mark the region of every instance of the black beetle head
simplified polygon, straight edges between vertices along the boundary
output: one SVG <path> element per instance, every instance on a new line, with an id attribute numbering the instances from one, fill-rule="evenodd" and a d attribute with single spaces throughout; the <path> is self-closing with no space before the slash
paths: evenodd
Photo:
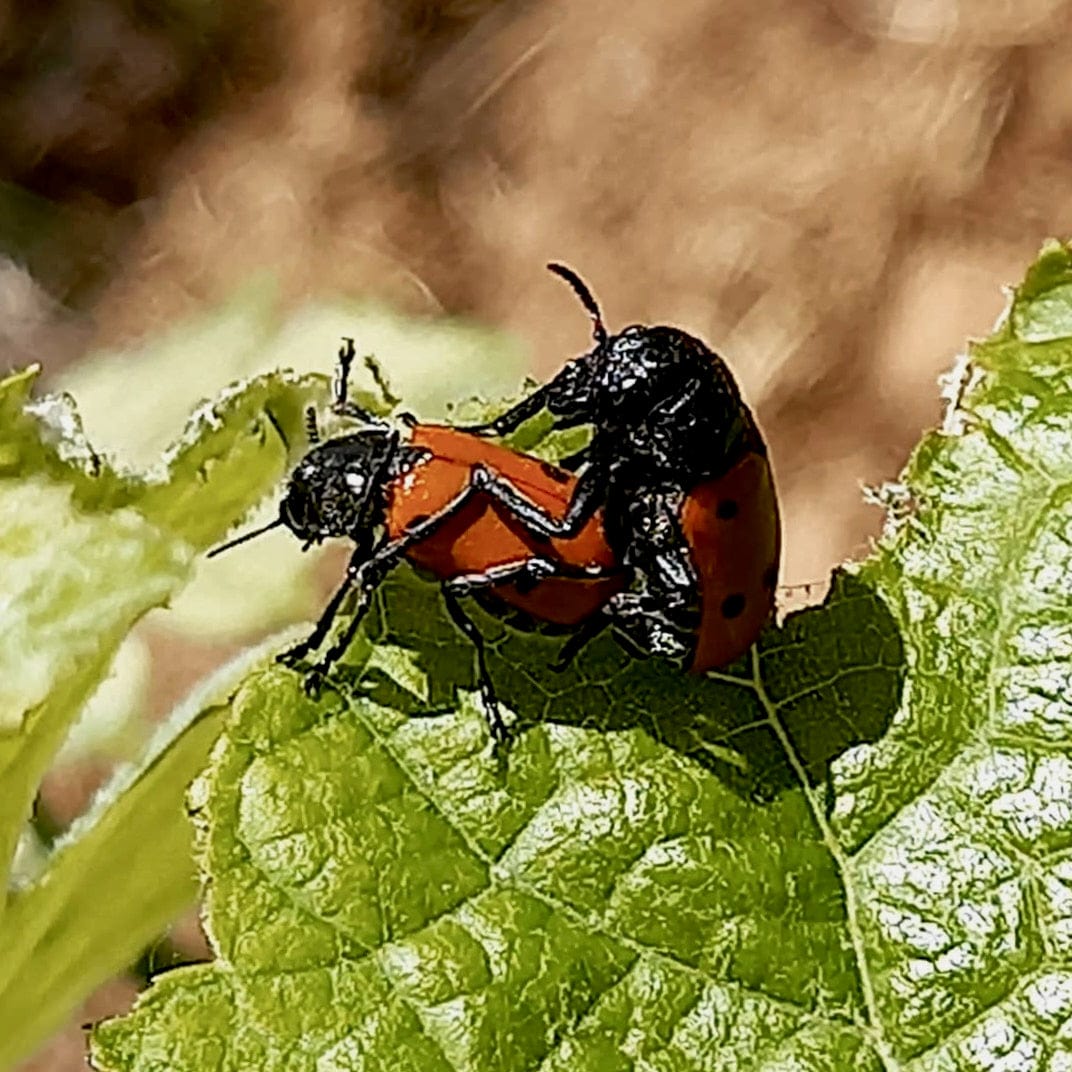
<path id="1" fill-rule="evenodd" d="M 567 282 L 581 302 L 593 323 L 592 348 L 569 362 L 547 386 L 531 396 L 564 422 L 590 424 L 594 433 L 587 458 L 601 457 L 603 465 L 622 475 L 624 491 L 631 491 L 640 481 L 675 482 L 688 489 L 703 480 L 720 476 L 747 451 L 767 452 L 762 437 L 727 364 L 700 339 L 673 326 L 632 324 L 613 334 L 606 329 L 596 300 L 578 275 L 561 264 L 551 264 L 550 269 Z"/>
<path id="2" fill-rule="evenodd" d="M 280 526 L 288 528 L 308 547 L 331 537 L 346 537 L 354 541 L 358 549 L 371 550 L 378 526 L 384 521 L 385 500 L 384 487 L 399 471 L 399 466 L 412 465 L 416 458 L 412 451 L 400 446 L 399 435 L 384 428 L 371 428 L 359 433 L 330 440 L 310 451 L 295 469 L 275 520 L 212 549 L 207 556 L 212 557 Z"/>
<path id="3" fill-rule="evenodd" d="M 606 329 L 599 306 L 588 287 L 572 269 L 554 262 L 547 267 L 567 282 L 582 304 L 593 323 L 593 346 L 588 352 L 568 363 L 554 381 L 554 393 L 546 400 L 549 410 L 559 416 L 585 416 L 598 427 L 631 428 L 642 423 L 655 407 L 671 404 L 688 393 L 697 382 L 716 381 L 730 395 L 736 395 L 736 386 L 723 362 L 699 339 L 675 327 L 633 324 L 612 335 Z"/>
<path id="4" fill-rule="evenodd" d="M 333 537 L 348 537 L 360 545 L 370 541 L 375 527 L 381 522 L 384 507 L 383 486 L 391 474 L 391 464 L 398 439 L 389 432 L 376 429 L 331 440 L 310 451 L 293 472 L 280 508 L 280 521 L 308 546 Z"/>
<path id="5" fill-rule="evenodd" d="M 598 426 L 606 422 L 631 429 L 640 426 L 649 415 L 661 407 L 672 406 L 676 400 L 684 400 L 700 384 L 706 386 L 722 376 L 723 363 L 702 341 L 677 328 L 666 326 L 630 325 L 607 339 L 589 357 L 592 367 L 591 397 L 594 403 L 593 420 Z M 692 415 L 687 407 L 678 417 L 687 421 Z"/>

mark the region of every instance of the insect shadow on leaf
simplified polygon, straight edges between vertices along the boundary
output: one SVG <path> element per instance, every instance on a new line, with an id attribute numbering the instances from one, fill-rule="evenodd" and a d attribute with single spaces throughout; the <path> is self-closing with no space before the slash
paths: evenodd
<path id="1" fill-rule="evenodd" d="M 563 638 L 514 630 L 493 615 L 473 612 L 484 635 L 501 702 L 516 714 L 515 735 L 541 723 L 556 723 L 611 732 L 639 728 L 703 766 L 747 799 L 769 800 L 800 782 L 771 721 L 777 718 L 811 784 L 823 784 L 831 762 L 850 747 L 880 739 L 899 704 L 904 676 L 904 646 L 897 626 L 881 598 L 862 579 L 837 571 L 824 603 L 790 614 L 782 625 L 767 627 L 755 648 L 736 663 L 708 677 L 689 675 L 662 659 L 632 659 L 607 635 L 593 640 L 564 672 L 550 669 Z M 436 587 L 421 582 L 409 570 L 399 570 L 383 587 L 379 604 L 367 623 L 369 639 L 410 648 L 429 683 L 430 699 L 403 705 L 395 682 L 387 696 L 385 683 L 370 674 L 361 690 L 415 715 L 456 708 L 458 689 L 475 689 L 470 652 L 440 604 Z"/>

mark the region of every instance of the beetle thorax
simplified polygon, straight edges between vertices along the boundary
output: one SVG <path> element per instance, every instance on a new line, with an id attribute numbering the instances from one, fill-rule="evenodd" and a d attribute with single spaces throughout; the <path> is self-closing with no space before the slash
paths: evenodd
<path id="1" fill-rule="evenodd" d="M 596 405 L 594 421 L 612 453 L 611 465 L 632 478 L 664 483 L 680 481 L 685 488 L 700 479 L 719 474 L 735 462 L 752 443 L 751 419 L 726 364 L 700 340 L 673 327 L 634 325 L 607 340 L 594 354 L 591 395 Z"/>
<path id="2" fill-rule="evenodd" d="M 678 330 L 669 327 L 633 325 L 607 340 L 598 355 L 592 392 L 598 404 L 602 422 L 632 425 L 643 420 L 653 411 L 679 397 L 696 375 L 698 364 L 704 374 L 708 374 L 705 357 L 710 354 L 700 341 Z"/>

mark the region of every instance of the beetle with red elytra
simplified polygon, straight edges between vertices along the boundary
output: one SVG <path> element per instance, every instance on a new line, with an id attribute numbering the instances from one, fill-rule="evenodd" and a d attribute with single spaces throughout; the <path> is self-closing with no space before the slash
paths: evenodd
<path id="1" fill-rule="evenodd" d="M 332 411 L 360 423 L 357 431 L 321 442 L 314 410 L 306 413 L 312 448 L 293 471 L 276 520 L 213 549 L 212 556 L 280 525 L 287 527 L 309 547 L 331 537 L 348 537 L 354 545 L 345 579 L 324 610 L 311 635 L 278 659 L 296 667 L 322 646 L 348 593 L 356 595 L 349 622 L 320 658 L 306 668 L 306 689 L 312 694 L 348 648 L 379 584 L 403 558 L 439 578 L 448 614 L 474 645 L 484 709 L 494 738 L 507 738 L 488 668 L 481 635 L 461 602 L 463 596 L 492 597 L 548 626 L 570 629 L 591 617 L 627 580 L 607 544 L 597 515 L 566 538 L 533 536 L 507 507 L 483 490 L 482 474 L 492 473 L 519 489 L 550 516 L 561 516 L 575 487 L 577 478 L 567 471 L 448 426 L 419 423 L 406 415 L 399 426 L 373 416 L 349 400 L 349 373 L 355 354 L 353 340 L 345 339 L 334 378 Z"/>
<path id="2" fill-rule="evenodd" d="M 349 645 L 378 585 L 403 557 L 439 578 L 448 613 L 475 648 L 478 677 L 489 725 L 497 741 L 507 737 L 486 662 L 483 640 L 460 598 L 491 596 L 543 623 L 572 632 L 560 659 L 564 663 L 606 626 L 635 655 L 664 655 L 696 673 L 734 661 L 751 645 L 772 613 L 780 544 L 777 503 L 762 437 L 725 363 L 699 340 L 676 328 L 632 326 L 611 337 L 586 286 L 568 267 L 549 265 L 574 288 L 594 322 L 594 347 L 565 366 L 555 378 L 494 421 L 469 429 L 422 424 L 405 417 L 400 428 L 378 419 L 348 400 L 348 380 L 354 354 L 352 339 L 341 349 L 333 389 L 333 412 L 361 423 L 356 432 L 320 443 L 314 414 L 310 415 L 311 450 L 293 472 L 276 521 L 213 550 L 213 555 L 279 524 L 288 527 L 308 546 L 330 537 L 347 537 L 355 544 L 346 577 L 308 638 L 279 658 L 296 667 L 322 646 L 348 593 L 356 594 L 350 621 L 320 658 L 306 667 L 306 688 L 314 692 Z M 563 427 L 589 423 L 594 431 L 588 446 L 558 467 L 487 441 L 485 435 L 505 435 L 546 407 Z"/>

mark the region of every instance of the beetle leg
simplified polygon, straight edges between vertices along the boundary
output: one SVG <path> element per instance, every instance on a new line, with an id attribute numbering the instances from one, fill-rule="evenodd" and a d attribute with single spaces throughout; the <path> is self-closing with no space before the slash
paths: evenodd
<path id="1" fill-rule="evenodd" d="M 443 595 L 447 609 L 454 623 L 473 645 L 476 660 L 477 676 L 484 711 L 490 732 L 497 745 L 505 744 L 509 737 L 509 731 L 502 718 L 500 708 L 487 665 L 484 639 L 478 627 L 465 612 L 456 595 L 448 586 L 443 585 Z"/>
<path id="2" fill-rule="evenodd" d="M 603 632 L 611 623 L 611 618 L 601 610 L 582 623 L 576 631 L 571 634 L 561 648 L 557 659 L 550 665 L 555 672 L 564 672 L 585 646 Z"/>
<path id="3" fill-rule="evenodd" d="M 556 574 L 559 568 L 557 564 L 548 559 L 536 557 L 494 565 L 483 571 L 459 575 L 444 582 L 444 587 L 456 596 L 467 596 L 478 590 L 502 585 L 513 584 L 521 590 L 529 590 L 545 578 Z"/>
<path id="4" fill-rule="evenodd" d="M 316 445 L 320 443 L 321 439 L 316 410 L 314 406 L 308 406 L 305 411 L 305 426 L 307 439 L 310 445 Z"/>
<path id="5" fill-rule="evenodd" d="M 504 505 L 535 535 L 551 538 L 567 539 L 577 535 L 596 512 L 604 498 L 605 486 L 605 475 L 601 467 L 589 468 L 580 476 L 571 500 L 561 519 L 556 518 L 529 498 L 509 481 L 481 464 L 473 466 L 472 480 L 487 495 Z"/>
<path id="6" fill-rule="evenodd" d="M 332 410 L 336 415 L 348 417 L 367 423 L 378 423 L 370 413 L 349 400 L 349 383 L 350 371 L 356 354 L 354 339 L 349 337 L 343 337 L 343 343 L 338 352 L 338 358 L 332 382 Z"/>
<path id="7" fill-rule="evenodd" d="M 654 655 L 681 663 L 690 660 L 695 650 L 697 631 L 674 616 L 650 592 L 622 592 L 608 602 L 606 613 L 616 638 L 631 654 L 647 656 Z"/>
<path id="8" fill-rule="evenodd" d="M 302 661 L 321 644 L 328 634 L 340 607 L 352 584 L 352 577 L 355 567 L 356 553 L 348 568 L 346 578 L 333 595 L 308 637 L 288 650 L 276 656 L 276 661 L 292 667 Z"/>
<path id="9" fill-rule="evenodd" d="M 492 420 L 476 425 L 464 426 L 461 430 L 472 434 L 486 436 L 505 436 L 545 408 L 553 390 L 555 380 L 539 388 L 502 414 Z"/>
<path id="10" fill-rule="evenodd" d="M 570 427 L 588 422 L 591 418 L 590 366 L 583 357 L 569 361 L 554 378 L 527 396 L 507 411 L 492 420 L 479 425 L 461 427 L 462 431 L 480 435 L 505 436 L 546 408 L 556 417 L 555 425 L 559 427 Z"/>
<path id="11" fill-rule="evenodd" d="M 533 558 L 493 566 L 483 572 L 461 575 L 443 584 L 445 598 L 470 595 L 477 590 L 513 583 L 521 592 L 529 589 L 548 577 L 561 577 L 594 580 L 617 575 L 620 570 L 597 567 L 578 567 L 563 563 L 557 563 L 545 558 Z M 561 650 L 559 658 L 551 667 L 560 672 L 586 644 L 610 624 L 610 620 L 600 613 L 581 625 L 571 636 Z M 483 661 L 483 651 L 477 657 Z M 486 674 L 486 665 L 481 672 Z"/>
<path id="12" fill-rule="evenodd" d="M 270 408 L 265 407 L 265 414 L 269 422 L 277 434 L 284 447 L 285 451 L 289 453 L 290 445 L 287 437 L 280 423 Z"/>
<path id="13" fill-rule="evenodd" d="M 286 654 L 284 661 L 291 665 L 318 647 L 325 640 L 345 596 L 352 588 L 356 593 L 357 599 L 346 627 L 319 660 L 311 667 L 308 692 L 317 688 L 317 679 L 327 675 L 330 670 L 349 648 L 364 617 L 370 608 L 373 594 L 390 570 L 396 566 L 409 547 L 430 535 L 431 530 L 464 505 L 466 493 L 464 492 L 441 512 L 392 541 L 385 542 L 370 556 L 361 561 L 355 553 L 348 568 L 346 579 L 335 594 L 308 640 Z"/>
<path id="14" fill-rule="evenodd" d="M 378 561 L 376 570 L 368 568 L 375 560 L 375 555 L 352 571 L 348 571 L 348 578 L 339 591 L 344 592 L 352 587 L 357 593 L 357 603 L 346 626 L 320 659 L 309 669 L 305 685 L 307 693 L 315 696 L 318 692 L 322 681 L 350 647 L 359 627 L 371 604 L 372 597 L 383 577 L 396 562 L 383 558 Z"/>
<path id="15" fill-rule="evenodd" d="M 625 527 L 634 535 L 625 557 L 633 573 L 633 583 L 630 588 L 611 597 L 605 608 L 617 638 L 628 648 L 680 661 L 689 658 L 694 651 L 701 618 L 699 584 L 694 563 L 680 523 L 683 495 L 677 488 L 639 488 L 626 505 Z"/>
<path id="16" fill-rule="evenodd" d="M 478 590 L 512 584 L 522 593 L 529 592 L 545 579 L 552 577 L 581 580 L 598 580 L 620 575 L 620 569 L 595 566 L 581 567 L 541 557 L 535 556 L 526 559 L 494 565 L 484 571 L 459 575 L 444 582 L 444 586 L 457 596 L 467 596 Z"/>
<path id="17" fill-rule="evenodd" d="M 389 571 L 396 565 L 410 547 L 432 535 L 436 529 L 465 506 L 467 502 L 482 490 L 472 481 L 440 510 L 412 526 L 396 539 L 384 542 L 368 556 L 360 550 L 354 552 L 347 569 L 347 576 L 329 602 L 309 637 L 304 641 L 278 656 L 276 660 L 292 666 L 303 660 L 323 643 L 329 633 L 343 601 L 351 589 L 356 590 L 358 598 L 350 621 L 342 634 L 310 671 L 307 691 L 315 691 L 319 681 L 346 651 L 371 603 L 373 593 Z"/>

